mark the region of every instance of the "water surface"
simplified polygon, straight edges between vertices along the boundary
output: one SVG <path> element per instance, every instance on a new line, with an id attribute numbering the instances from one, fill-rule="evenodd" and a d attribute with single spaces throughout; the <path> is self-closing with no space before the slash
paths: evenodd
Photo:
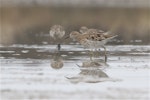
<path id="1" fill-rule="evenodd" d="M 9 99 L 17 100 L 21 100 L 26 99 L 33 100 L 37 99 L 41 100 L 45 99 L 49 100 L 58 99 L 62 99 L 66 100 L 69 99 L 74 100 L 81 99 L 92 100 L 90 99 L 100 100 L 98 99 L 105 100 L 146 100 L 150 99 L 149 94 L 150 84 L 150 65 L 149 61 L 150 55 L 150 45 L 107 45 L 106 48 L 107 48 L 108 62 L 104 63 L 103 49 L 101 49 L 101 52 L 96 52 L 95 55 L 94 62 L 90 64 L 90 58 L 86 51 L 81 46 L 77 44 L 67 45 L 62 45 L 62 50 L 58 53 L 56 50 L 56 45 L 47 45 L 49 44 L 42 45 L 14 44 L 8 46 L 0 45 L 1 78 L 1 96 L 2 100 L 11 100 Z"/>

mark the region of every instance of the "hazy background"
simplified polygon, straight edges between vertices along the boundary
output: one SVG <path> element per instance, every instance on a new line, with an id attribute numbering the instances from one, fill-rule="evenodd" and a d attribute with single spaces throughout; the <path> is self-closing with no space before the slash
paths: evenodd
<path id="1" fill-rule="evenodd" d="M 150 84 L 150 65 L 149 61 L 150 55 L 150 4 L 149 0 L 0 0 L 0 66 L 1 70 L 0 75 L 0 100 L 100 100 L 150 100 Z M 62 42 L 62 47 L 59 53 L 57 52 L 56 43 L 49 35 L 50 26 L 60 23 L 65 29 L 67 34 L 74 30 L 79 31 L 81 26 L 86 26 L 89 28 L 97 28 L 106 31 L 111 31 L 119 36 L 106 46 L 108 60 L 105 64 L 104 48 L 100 48 L 100 52 L 97 50 L 91 54 L 87 51 L 90 49 L 85 49 L 79 44 L 72 43 L 71 39 L 68 39 Z M 90 60 L 90 55 L 94 55 L 93 60 Z"/>
<path id="2" fill-rule="evenodd" d="M 105 31 L 111 31 L 115 33 L 115 34 L 119 34 L 118 40 L 121 40 L 120 44 L 149 44 L 150 32 L 150 0 L 0 0 L 0 44 L 12 44 L 17 43 L 34 44 L 53 43 L 52 39 L 49 38 L 49 31 L 51 26 L 55 24 L 59 24 L 64 26 L 67 34 L 74 30 L 78 31 L 81 26 L 86 26 L 89 28 L 97 28 L 101 29 Z"/>

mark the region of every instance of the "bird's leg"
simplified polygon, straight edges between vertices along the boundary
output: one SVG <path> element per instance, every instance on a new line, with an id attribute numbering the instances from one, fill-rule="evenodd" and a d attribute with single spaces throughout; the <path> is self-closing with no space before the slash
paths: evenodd
<path id="1" fill-rule="evenodd" d="M 90 51 L 90 60 L 92 61 L 93 60 L 92 57 L 92 51 Z"/>
<path id="2" fill-rule="evenodd" d="M 105 62 L 107 62 L 107 57 L 106 52 L 107 54 L 106 49 L 103 45 L 103 47 L 105 51 Z"/>
<path id="3" fill-rule="evenodd" d="M 93 57 L 96 57 L 96 49 L 93 49 Z"/>
<path id="4" fill-rule="evenodd" d="M 101 51 L 100 47 L 98 50 L 99 51 L 99 55 L 101 55 L 100 51 Z"/>
<path id="5" fill-rule="evenodd" d="M 59 52 L 61 48 L 60 42 L 58 45 L 57 43 L 57 48 Z"/>
<path id="6" fill-rule="evenodd" d="M 92 54 L 90 50 L 88 50 L 88 53 L 90 57 L 90 61 L 92 61 L 92 55 L 90 54 Z"/>
<path id="7" fill-rule="evenodd" d="M 99 55 L 99 53 L 100 49 L 95 49 L 96 57 L 100 56 Z"/>
<path id="8" fill-rule="evenodd" d="M 91 52 L 93 58 L 94 56 L 94 50 L 92 48 Z"/>

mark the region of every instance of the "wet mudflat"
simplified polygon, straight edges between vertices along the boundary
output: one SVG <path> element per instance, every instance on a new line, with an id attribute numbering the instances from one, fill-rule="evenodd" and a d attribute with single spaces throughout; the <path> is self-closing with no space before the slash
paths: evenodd
<path id="1" fill-rule="evenodd" d="M 146 100 L 150 99 L 149 92 L 150 94 L 150 62 L 149 64 L 150 56 L 150 45 L 107 45 L 106 47 L 108 51 L 107 53 L 108 57 L 108 62 L 104 64 L 103 48 L 100 53 L 98 52 L 95 53 L 95 57 L 91 63 L 89 56 L 85 50 L 81 46 L 77 44 L 67 45 L 62 45 L 62 49 L 60 53 L 56 52 L 56 45 L 47 45 L 49 44 L 41 45 L 33 45 L 13 44 L 15 45 L 6 46 L 0 45 L 1 80 L 1 99 L 4 100 L 55 100 L 55 99 L 59 100 L 94 100 L 92 99 L 99 100 Z"/>

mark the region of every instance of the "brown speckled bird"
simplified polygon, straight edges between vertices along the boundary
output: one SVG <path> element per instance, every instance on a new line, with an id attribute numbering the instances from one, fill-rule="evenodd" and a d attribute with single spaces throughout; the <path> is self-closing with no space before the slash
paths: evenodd
<path id="1" fill-rule="evenodd" d="M 78 33 L 80 32 L 74 31 L 70 33 L 70 38 L 72 38 L 72 39 L 77 41 L 78 42 L 86 48 L 91 49 L 91 51 L 95 49 L 98 49 L 102 47 L 103 49 L 104 47 L 105 53 L 105 61 L 107 61 L 106 50 L 105 46 L 104 46 L 107 42 L 116 37 L 118 36 L 116 35 L 112 35 L 108 32 L 102 32 L 104 33 L 100 32 L 102 33 L 95 32 L 97 33 L 90 33 L 86 32 L 83 34 Z M 90 57 L 92 61 L 92 57 L 90 55 Z"/>
<path id="2" fill-rule="evenodd" d="M 58 41 L 57 47 L 58 49 L 59 52 L 61 48 L 60 42 L 62 41 L 60 41 L 63 37 L 65 35 L 65 31 L 63 27 L 64 26 L 59 25 L 56 25 L 52 26 L 49 32 L 50 35 L 53 39 Z"/>

